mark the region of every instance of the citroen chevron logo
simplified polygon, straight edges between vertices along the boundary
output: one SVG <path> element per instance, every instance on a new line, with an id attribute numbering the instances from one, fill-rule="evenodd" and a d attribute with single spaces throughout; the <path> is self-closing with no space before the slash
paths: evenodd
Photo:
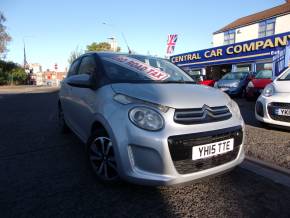
<path id="1" fill-rule="evenodd" d="M 209 116 L 213 118 L 215 117 L 213 113 L 212 114 L 213 111 L 209 106 L 205 104 L 204 106 L 203 104 L 202 110 L 203 114 L 203 118 L 207 118 L 205 117 Z"/>
<path id="2" fill-rule="evenodd" d="M 212 110 L 208 105 L 204 104 L 202 108 L 202 110 L 203 112 L 208 111 L 212 111 Z"/>

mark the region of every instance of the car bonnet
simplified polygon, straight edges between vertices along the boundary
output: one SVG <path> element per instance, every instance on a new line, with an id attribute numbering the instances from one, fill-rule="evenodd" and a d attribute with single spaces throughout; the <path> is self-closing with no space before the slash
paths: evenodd
<path id="1" fill-rule="evenodd" d="M 174 108 L 197 108 L 201 107 L 206 104 L 211 107 L 216 106 L 222 106 L 228 104 L 228 99 L 224 93 L 216 89 L 209 87 L 200 85 L 188 84 L 149 84 L 145 83 L 141 84 L 123 83 L 117 83 L 112 85 L 113 92 L 122 94 L 142 100 Z"/>

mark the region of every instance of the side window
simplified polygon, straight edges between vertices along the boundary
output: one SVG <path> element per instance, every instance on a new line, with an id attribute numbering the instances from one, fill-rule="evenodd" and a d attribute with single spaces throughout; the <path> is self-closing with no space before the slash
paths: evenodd
<path id="1" fill-rule="evenodd" d="M 77 73 L 77 68 L 79 64 L 79 62 L 81 61 L 78 60 L 74 61 L 71 65 L 68 73 L 68 77 L 73 76 L 71 75 L 76 75 Z"/>
<path id="2" fill-rule="evenodd" d="M 97 67 L 96 62 L 94 56 L 90 55 L 91 56 L 87 56 L 83 57 L 79 68 L 78 70 L 78 74 L 86 74 L 91 75 L 95 72 L 96 72 Z"/>

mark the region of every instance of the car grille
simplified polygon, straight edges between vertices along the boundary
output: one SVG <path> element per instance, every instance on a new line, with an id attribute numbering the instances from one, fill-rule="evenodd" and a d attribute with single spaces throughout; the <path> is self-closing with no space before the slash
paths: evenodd
<path id="1" fill-rule="evenodd" d="M 275 114 L 275 110 L 279 108 L 284 109 L 290 109 L 290 103 L 285 103 L 273 102 L 267 105 L 269 106 L 267 107 L 269 115 L 271 118 L 271 119 L 283 122 L 290 122 L 290 117 L 288 116 L 283 116 Z"/>
<path id="2" fill-rule="evenodd" d="M 189 125 L 192 124 L 196 124 L 214 122 L 222 121 L 231 118 L 232 115 L 230 111 L 227 106 L 210 107 L 206 105 L 205 104 L 202 108 L 184 109 L 176 109 L 175 112 L 174 116 L 174 120 L 176 123 Z"/>
<path id="3" fill-rule="evenodd" d="M 225 129 L 206 132 L 197 133 L 185 135 L 172 136 L 168 138 L 168 144 L 172 160 L 177 171 L 181 174 L 185 174 L 192 173 L 204 170 L 224 164 L 233 160 L 236 158 L 239 152 L 240 145 L 242 144 L 243 138 L 243 132 L 241 126 Z M 226 140 L 231 138 L 235 139 L 234 140 L 234 148 L 232 151 L 222 154 L 207 158 L 196 160 L 192 160 L 192 147 L 216 142 Z"/>

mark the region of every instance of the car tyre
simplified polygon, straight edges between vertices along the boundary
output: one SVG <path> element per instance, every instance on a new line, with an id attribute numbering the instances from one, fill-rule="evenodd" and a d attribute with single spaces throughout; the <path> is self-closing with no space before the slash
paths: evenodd
<path id="1" fill-rule="evenodd" d="M 60 104 L 59 103 L 58 112 L 58 127 L 61 133 L 65 134 L 69 132 L 70 132 L 70 130 L 66 123 L 65 119 L 64 118 L 64 113 Z"/>
<path id="2" fill-rule="evenodd" d="M 107 183 L 115 184 L 120 182 L 120 179 L 116 161 L 113 143 L 111 139 L 106 132 L 101 130 L 102 131 L 97 131 L 96 133 L 92 134 L 88 143 L 87 152 L 88 159 L 90 166 L 98 180 L 102 182 Z"/>

